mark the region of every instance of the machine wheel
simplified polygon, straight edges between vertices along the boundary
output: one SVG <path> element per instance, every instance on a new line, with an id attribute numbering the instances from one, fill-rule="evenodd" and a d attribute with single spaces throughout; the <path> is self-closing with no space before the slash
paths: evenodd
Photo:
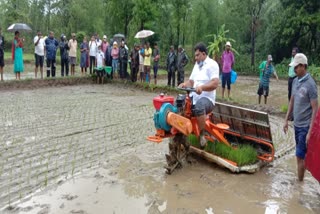
<path id="1" fill-rule="evenodd" d="M 169 154 L 166 154 L 166 158 L 167 164 L 165 167 L 166 171 L 167 174 L 171 174 L 176 168 L 180 168 L 184 165 L 182 164 L 186 159 L 186 158 L 188 155 L 190 146 L 186 139 L 186 138 L 187 137 L 182 134 L 178 134 L 171 138 L 170 137 L 169 148 Z"/>

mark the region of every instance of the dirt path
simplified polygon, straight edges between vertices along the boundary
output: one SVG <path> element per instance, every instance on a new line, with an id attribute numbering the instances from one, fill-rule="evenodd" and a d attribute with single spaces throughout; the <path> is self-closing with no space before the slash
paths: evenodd
<path id="1" fill-rule="evenodd" d="M 31 90 L 9 90 L 1 91 L 1 106 L 5 106 L 0 113 L 0 138 L 0 207 L 8 207 L 2 213 L 205 213 L 207 209 L 217 213 L 320 213 L 320 190 L 317 182 L 308 174 L 304 183 L 296 182 L 295 160 L 293 152 L 276 161 L 271 165 L 254 174 L 233 174 L 228 171 L 199 159 L 170 176 L 165 175 L 163 167 L 165 163 L 164 155 L 167 150 L 167 142 L 158 145 L 145 141 L 146 136 L 153 134 L 154 130 L 152 117 L 154 112 L 151 100 L 157 94 L 146 92 L 123 85 L 106 84 L 108 85 L 84 85 L 53 88 L 43 88 Z M 234 88 L 233 99 L 240 102 L 242 98 L 254 108 L 278 109 L 272 105 L 281 106 L 285 100 L 279 101 L 278 96 L 286 96 L 284 81 L 276 87 L 271 83 L 270 107 L 255 106 L 256 95 L 247 88 L 256 89 L 255 78 L 240 78 L 238 84 Z M 282 119 L 271 115 L 273 139 L 277 150 L 288 148 L 293 142 L 293 135 L 284 136 L 281 130 Z"/>

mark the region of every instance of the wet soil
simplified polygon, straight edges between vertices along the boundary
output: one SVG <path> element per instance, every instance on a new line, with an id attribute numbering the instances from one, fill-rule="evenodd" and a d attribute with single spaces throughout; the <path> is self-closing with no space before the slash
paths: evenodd
<path id="1" fill-rule="evenodd" d="M 29 90 L 0 90 L 1 106 L 6 106 L 0 113 L 0 140 L 0 204 L 3 213 L 211 213 L 291 213 L 320 213 L 320 186 L 307 172 L 305 182 L 297 182 L 296 177 L 296 166 L 293 148 L 294 144 L 292 130 L 285 136 L 281 130 L 283 119 L 279 114 L 282 105 L 286 105 L 286 81 L 271 82 L 268 105 L 256 105 L 257 78 L 247 77 L 240 77 L 232 92 L 232 102 L 246 103 L 249 107 L 270 112 L 273 140 L 278 154 L 286 154 L 254 174 L 234 174 L 222 168 L 194 156 L 193 163 L 185 166 L 171 175 L 166 175 L 163 167 L 165 163 L 165 154 L 168 150 L 167 140 L 160 144 L 156 144 L 146 141 L 146 136 L 154 134 L 152 98 L 158 93 L 146 92 L 138 88 L 123 84 L 82 85 L 36 88 Z M 165 80 L 159 82 L 164 84 Z"/>

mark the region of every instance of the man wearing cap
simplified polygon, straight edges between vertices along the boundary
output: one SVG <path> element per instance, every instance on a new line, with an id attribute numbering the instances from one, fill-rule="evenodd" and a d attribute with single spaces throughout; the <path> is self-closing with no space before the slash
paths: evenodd
<path id="1" fill-rule="evenodd" d="M 61 34 L 61 38 L 59 45 L 60 50 L 61 68 L 61 76 L 63 77 L 65 73 L 66 75 L 67 77 L 69 73 L 69 54 L 68 52 L 69 48 L 68 43 L 64 34 Z"/>
<path id="2" fill-rule="evenodd" d="M 227 83 L 228 95 L 228 99 L 230 98 L 231 84 L 231 72 L 235 61 L 233 52 L 231 50 L 231 43 L 228 41 L 225 46 L 225 50 L 222 55 L 221 57 L 222 73 L 222 98 L 224 98 L 225 86 Z"/>
<path id="3" fill-rule="evenodd" d="M 311 127 L 314 119 L 317 112 L 318 106 L 318 93 L 317 86 L 314 80 L 311 76 L 307 71 L 308 62 L 307 61 L 307 57 L 301 53 L 297 53 L 294 57 L 293 61 L 288 65 L 293 67 L 297 77 L 293 80 L 291 96 L 287 113 L 285 119 L 285 123 L 283 129 L 286 134 L 288 127 L 288 123 L 290 115 L 293 111 L 294 121 L 294 127 L 296 146 L 296 151 L 297 165 L 298 177 L 299 181 L 303 181 L 304 177 L 305 169 L 304 161 L 307 149 L 307 145 L 309 140 Z"/>
<path id="4" fill-rule="evenodd" d="M 258 91 L 257 94 L 259 95 L 258 102 L 260 105 L 261 101 L 261 97 L 263 94 L 264 98 L 264 103 L 267 104 L 267 98 L 269 94 L 269 84 L 271 75 L 273 74 L 276 78 L 278 81 L 278 77 L 275 70 L 273 65 L 272 64 L 272 56 L 268 54 L 267 61 L 262 62 L 261 64 L 264 64 L 264 66 L 262 70 L 261 69 L 261 74 Z M 260 64 L 259 69 L 261 66 Z"/>
<path id="5" fill-rule="evenodd" d="M 44 62 L 45 48 L 45 41 L 42 35 L 41 31 L 38 31 L 37 36 L 34 37 L 34 41 L 35 49 L 34 53 L 35 55 L 35 78 L 37 78 L 38 67 L 40 67 L 41 79 L 43 79 L 43 66 Z"/>
<path id="6" fill-rule="evenodd" d="M 3 75 L 4 59 L 4 41 L 5 43 L 4 36 L 2 34 L 2 30 L 0 27 L 0 71 L 1 81 L 3 81 Z"/>

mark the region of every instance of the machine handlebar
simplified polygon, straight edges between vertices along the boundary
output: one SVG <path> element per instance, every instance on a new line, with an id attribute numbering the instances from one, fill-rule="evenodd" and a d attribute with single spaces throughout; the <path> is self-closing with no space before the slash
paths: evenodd
<path id="1" fill-rule="evenodd" d="M 183 88 L 181 87 L 176 88 L 180 90 L 187 91 L 188 93 L 192 92 L 196 92 L 196 89 L 191 87 L 187 87 Z"/>

